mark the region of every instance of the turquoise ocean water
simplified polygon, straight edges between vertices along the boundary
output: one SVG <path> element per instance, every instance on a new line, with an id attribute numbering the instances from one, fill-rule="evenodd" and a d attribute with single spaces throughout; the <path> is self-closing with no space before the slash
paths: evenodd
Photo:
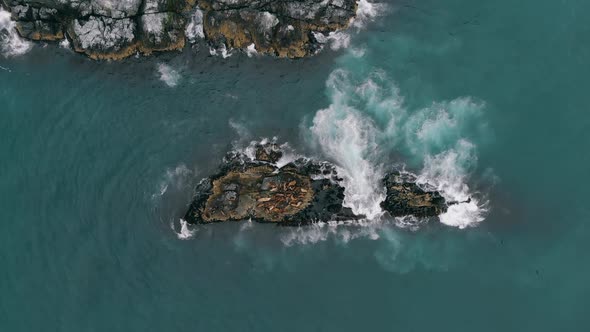
<path id="1" fill-rule="evenodd" d="M 234 54 L 227 58 L 212 56 L 202 43 L 185 51 L 112 63 L 91 61 L 57 45 L 37 44 L 24 55 L 0 57 L 0 331 L 557 331 L 589 331 L 590 280 L 587 188 L 590 184 L 590 114 L 587 88 L 590 84 L 589 3 L 585 1 L 515 1 L 417 0 L 375 4 L 372 13 L 335 42 L 316 57 L 294 61 Z M 364 224 L 287 229 L 244 222 L 192 228 L 180 223 L 195 184 L 213 171 L 226 151 L 246 147 L 251 140 L 276 137 L 298 153 L 335 162 L 348 182 L 347 203 L 357 211 L 378 216 L 378 176 L 390 166 L 402 164 L 451 198 L 474 197 L 474 201 L 420 227 L 407 227 L 403 220 L 370 221 Z"/>

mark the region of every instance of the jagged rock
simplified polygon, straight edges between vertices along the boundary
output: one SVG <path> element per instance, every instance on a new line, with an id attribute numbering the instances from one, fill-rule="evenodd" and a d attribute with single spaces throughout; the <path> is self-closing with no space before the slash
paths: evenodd
<path id="1" fill-rule="evenodd" d="M 283 153 L 278 145 L 274 143 L 268 144 L 256 144 L 255 149 L 255 159 L 259 161 L 274 163 L 278 162 L 283 155 Z"/>
<path id="2" fill-rule="evenodd" d="M 284 225 L 301 225 L 321 221 L 358 219 L 350 209 L 343 207 L 344 188 L 332 179 L 314 179 L 312 175 L 320 175 L 305 172 L 311 168 L 301 167 L 309 161 L 299 160 L 280 169 L 270 163 L 257 161 L 235 162 L 236 158 L 233 156 L 225 160 L 233 160 L 224 166 L 222 172 L 204 180 L 197 186 L 195 197 L 184 219 L 191 223 L 205 223 L 229 221 L 238 221 L 250 219 L 260 222 L 274 223 Z"/>
<path id="3" fill-rule="evenodd" d="M 142 28 L 140 42 L 142 52 L 148 54 L 154 51 L 162 51 L 178 49 L 182 49 L 185 44 L 184 28 L 186 20 L 183 16 L 174 12 L 158 12 L 160 13 L 147 14 L 141 15 L 140 24 Z"/>
<path id="4" fill-rule="evenodd" d="M 90 16 L 87 20 L 79 19 L 75 19 L 69 27 L 67 32 L 72 39 L 75 51 L 86 53 L 90 57 L 96 59 L 114 59 L 126 57 L 134 53 L 136 49 L 136 43 L 135 34 L 137 29 L 135 21 L 129 18 L 117 19 L 99 16 Z"/>
<path id="5" fill-rule="evenodd" d="M 61 40 L 64 38 L 63 27 L 60 23 L 56 22 L 36 20 L 37 21 L 24 22 L 20 22 L 16 26 L 18 33 L 25 38 L 38 41 L 43 40 L 48 41 L 52 41 Z"/>
<path id="6" fill-rule="evenodd" d="M 363 219 L 363 215 L 355 215 L 352 210 L 344 206 L 345 190 L 334 166 L 326 162 L 317 162 L 302 158 L 279 168 L 275 164 L 281 157 L 269 158 L 269 151 L 281 152 L 279 147 L 273 143 L 255 144 L 255 157 L 252 161 L 243 152 L 232 152 L 227 155 L 219 173 L 203 180 L 197 186 L 195 196 L 183 219 L 190 223 L 208 223 L 251 219 L 255 221 L 291 226 L 296 226 L 319 222 Z M 416 182 L 416 178 L 409 173 L 392 172 L 384 178 L 383 183 L 387 190 L 387 196 L 380 206 L 393 217 L 398 217 L 412 215 L 419 218 L 433 217 L 447 211 L 447 202 L 438 192 L 423 189 Z"/>
<path id="7" fill-rule="evenodd" d="M 266 0 L 202 0 L 198 3 L 205 12 L 204 28 L 205 34 L 214 47 L 226 47 L 245 49 L 254 44 L 256 52 L 286 57 L 297 58 L 314 54 L 320 46 L 312 32 L 327 32 L 345 28 L 356 13 L 357 5 L 355 0 L 328 0 L 320 1 L 314 0 L 285 2 Z"/>
<path id="8" fill-rule="evenodd" d="M 437 191 L 428 191 L 421 188 L 416 182 L 416 178 L 410 174 L 395 171 L 387 175 L 383 181 L 386 188 L 386 200 L 380 206 L 392 216 L 399 217 L 410 215 L 417 217 L 433 217 L 441 214 L 447 211 L 448 205 L 444 198 Z"/>
<path id="9" fill-rule="evenodd" d="M 185 46 L 185 30 L 193 38 L 203 36 L 215 50 L 233 48 L 255 50 L 259 53 L 270 54 L 282 57 L 298 58 L 313 54 L 322 46 L 316 34 L 346 28 L 356 13 L 357 5 L 355 0 L 311 0 L 289 1 L 257 0 L 126 0 L 122 1 L 102 0 L 0 0 L 3 5 L 11 10 L 13 19 L 17 21 L 17 30 L 22 37 L 34 40 L 54 41 L 69 38 L 77 51 L 96 59 L 120 59 L 138 52 L 149 54 L 155 51 L 179 50 Z"/>

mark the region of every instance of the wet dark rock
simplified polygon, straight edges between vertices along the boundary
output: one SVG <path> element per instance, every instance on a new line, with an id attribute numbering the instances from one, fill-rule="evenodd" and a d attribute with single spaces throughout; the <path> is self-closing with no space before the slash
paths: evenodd
<path id="1" fill-rule="evenodd" d="M 283 153 L 278 145 L 273 143 L 262 144 L 260 143 L 255 145 L 255 159 L 259 161 L 274 163 L 278 162 L 283 155 Z"/>
<path id="2" fill-rule="evenodd" d="M 381 203 L 381 207 L 393 217 L 401 217 L 411 215 L 421 218 L 437 216 L 447 211 L 448 205 L 444 198 L 436 191 L 423 190 L 416 182 L 416 177 L 410 174 L 394 171 L 386 176 L 383 181 L 386 188 L 386 197 L 385 201 Z"/>
<path id="3" fill-rule="evenodd" d="M 293 1 L 251 0 L 201 0 L 198 5 L 204 10 L 204 29 L 206 37 L 214 47 L 223 47 L 245 49 L 254 44 L 257 53 L 271 54 L 281 57 L 299 58 L 314 54 L 320 46 L 313 33 L 324 33 L 346 28 L 356 13 L 357 5 L 355 0 L 315 0 Z"/>
<path id="4" fill-rule="evenodd" d="M 274 165 L 281 155 L 280 148 L 274 144 L 256 144 L 256 158 L 252 161 L 244 153 L 234 152 L 228 153 L 218 173 L 201 181 L 196 189 L 194 199 L 184 217 L 187 222 L 204 224 L 217 222 L 251 220 L 290 226 L 296 226 L 319 222 L 356 220 L 365 218 L 361 215 L 355 215 L 351 209 L 344 206 L 345 189 L 335 167 L 329 163 L 300 158 L 280 168 Z M 433 217 L 447 211 L 447 202 L 437 191 L 424 189 L 416 183 L 416 178 L 410 174 L 395 171 L 385 176 L 383 183 L 387 190 L 386 200 L 380 206 L 393 217 L 398 217 L 412 215 L 419 218 Z M 272 159 L 270 151 L 275 151 L 276 155 Z"/>
<path id="5" fill-rule="evenodd" d="M 273 223 L 294 226 L 323 221 L 359 219 L 351 210 L 342 206 L 344 195 L 344 188 L 332 179 L 313 179 L 321 174 L 306 173 L 306 168 L 299 168 L 295 162 L 279 169 L 275 166 L 264 161 L 245 161 L 241 163 L 235 162 L 235 155 L 231 158 L 226 158 L 226 165 L 220 173 L 204 180 L 197 186 L 195 197 L 184 218 L 190 223 L 207 223 L 229 221 L 238 221 L 250 219 L 260 222 Z"/>
<path id="6" fill-rule="evenodd" d="M 215 49 L 244 49 L 283 57 L 298 58 L 314 54 L 322 45 L 315 36 L 347 27 L 356 14 L 357 5 L 355 0 L 311 0 L 289 1 L 259 0 L 131 0 L 119 1 L 97 0 L 0 0 L 0 4 L 9 9 L 21 36 L 33 40 L 56 41 L 68 38 L 76 51 L 95 59 L 122 59 L 138 52 L 149 54 L 156 51 L 180 50 L 185 46 L 187 31 L 194 30 Z M 199 27 L 193 26 L 198 16 Z"/>

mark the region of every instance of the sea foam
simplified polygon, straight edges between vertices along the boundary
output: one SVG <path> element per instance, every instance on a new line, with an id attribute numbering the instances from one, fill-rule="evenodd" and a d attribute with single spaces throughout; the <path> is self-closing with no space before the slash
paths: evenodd
<path id="1" fill-rule="evenodd" d="M 448 102 L 434 102 L 432 106 L 416 110 L 406 109 L 398 87 L 381 69 L 353 70 L 366 67 L 354 62 L 364 61 L 353 55 L 352 65 L 333 71 L 326 84 L 331 103 L 328 107 L 317 112 L 309 128 L 312 145 L 337 166 L 340 174 L 344 179 L 345 191 L 344 204 L 358 214 L 365 214 L 368 221 L 378 222 L 383 213 L 380 206 L 385 190 L 381 182 L 385 172 L 391 169 L 391 155 L 401 155 L 416 172 L 419 185 L 440 191 L 447 201 L 452 203 L 447 212 L 440 216 L 440 221 L 444 224 L 461 228 L 475 225 L 485 219 L 488 202 L 477 197 L 477 193 L 471 190 L 468 183 L 471 172 L 477 165 L 477 149 L 470 136 L 479 133 L 478 124 L 482 122 L 480 118 L 485 105 L 469 97 L 461 97 Z M 395 223 L 404 227 L 419 224 L 416 220 L 398 219 Z"/>
<path id="2" fill-rule="evenodd" d="M 322 46 L 327 45 L 334 51 L 347 48 L 350 46 L 353 32 L 357 33 L 370 22 L 386 11 L 387 5 L 380 3 L 370 2 L 366 0 L 359 0 L 357 3 L 357 8 L 356 17 L 351 19 L 348 29 L 330 32 L 326 34 L 319 32 L 312 32 L 313 36 L 318 43 L 323 44 Z"/>
<path id="3" fill-rule="evenodd" d="M 170 66 L 166 64 L 160 63 L 157 67 L 158 72 L 160 76 L 160 80 L 161 80 L 167 85 L 170 87 L 175 87 L 179 82 L 181 77 L 177 70 L 174 69 Z"/>
<path id="4" fill-rule="evenodd" d="M 0 9 L 0 52 L 3 56 L 8 57 L 20 55 L 27 53 L 32 47 L 32 43 L 24 40 L 19 36 L 16 30 L 16 26 L 15 22 L 11 20 L 11 14 L 7 11 L 1 8 Z"/>
<path id="5" fill-rule="evenodd" d="M 188 224 L 185 220 L 181 219 L 179 221 L 180 226 L 180 230 L 176 231 L 176 227 L 173 222 L 170 225 L 171 229 L 176 233 L 178 239 L 183 240 L 188 240 L 194 237 L 194 236 L 197 232 L 197 228 Z"/>

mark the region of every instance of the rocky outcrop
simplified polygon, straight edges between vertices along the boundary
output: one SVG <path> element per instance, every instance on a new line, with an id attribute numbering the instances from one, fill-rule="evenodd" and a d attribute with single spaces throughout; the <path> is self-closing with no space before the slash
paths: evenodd
<path id="1" fill-rule="evenodd" d="M 285 225 L 302 225 L 320 221 L 357 219 L 350 209 L 343 206 L 344 189 L 340 184 L 334 168 L 326 163 L 316 163 L 303 159 L 299 159 L 280 168 L 273 164 L 280 159 L 282 154 L 274 144 L 256 145 L 255 159 L 251 160 L 243 153 L 231 153 L 226 156 L 223 167 L 218 174 L 202 180 L 197 187 L 195 196 L 184 218 L 188 223 L 205 223 L 248 220 Z"/>
<path id="2" fill-rule="evenodd" d="M 421 188 L 416 182 L 416 177 L 411 174 L 394 171 L 386 176 L 383 183 L 386 188 L 386 199 L 381 204 L 382 209 L 386 211 L 393 217 L 401 217 L 409 215 L 422 218 L 427 217 L 433 217 L 441 214 L 447 211 L 447 203 L 437 190 L 427 191 Z"/>
<path id="3" fill-rule="evenodd" d="M 204 27 L 205 34 L 213 46 L 244 49 L 253 44 L 258 53 L 272 54 L 282 57 L 298 58 L 314 54 L 320 46 L 313 33 L 318 32 L 328 32 L 346 28 L 356 12 L 357 5 L 355 0 L 315 0 L 293 1 L 251 0 L 203 0 L 198 3 L 205 12 Z"/>
<path id="4" fill-rule="evenodd" d="M 242 153 L 231 153 L 227 155 L 219 173 L 213 176 L 203 179 L 196 188 L 195 196 L 184 218 L 189 223 L 206 223 L 249 220 L 291 226 L 296 226 L 319 222 L 363 219 L 363 215 L 355 215 L 352 210 L 344 206 L 345 190 L 334 166 L 325 162 L 320 163 L 302 158 L 294 161 L 280 168 L 275 165 L 283 155 L 276 144 L 256 144 L 253 160 Z M 387 196 L 381 207 L 393 217 L 412 215 L 422 218 L 433 217 L 445 212 L 447 208 L 444 198 L 437 192 L 423 190 L 416 184 L 414 179 L 394 171 L 383 180 L 387 190 Z"/>
<path id="5" fill-rule="evenodd" d="M 314 54 L 321 46 L 315 34 L 346 28 L 355 15 L 357 6 L 355 0 L 309 0 L 287 1 L 263 0 L 53 0 L 0 0 L 11 11 L 13 19 L 17 22 L 17 30 L 22 37 L 34 40 L 55 41 L 68 38 L 76 51 L 95 59 L 120 59 L 139 52 L 149 54 L 155 51 L 179 50 L 185 46 L 186 32 L 204 37 L 213 49 L 247 49 L 283 57 L 297 58 Z"/>
<path id="6" fill-rule="evenodd" d="M 68 38 L 77 52 L 83 53 L 94 59 L 120 59 L 139 52 L 149 54 L 154 51 L 181 49 L 185 46 L 184 28 L 191 8 L 194 4 L 194 0 L 123 0 L 119 1 L 103 0 L 3 0 L 5 6 L 11 9 L 12 16 L 17 22 L 17 30 L 22 37 L 37 40 L 55 41 Z"/>

